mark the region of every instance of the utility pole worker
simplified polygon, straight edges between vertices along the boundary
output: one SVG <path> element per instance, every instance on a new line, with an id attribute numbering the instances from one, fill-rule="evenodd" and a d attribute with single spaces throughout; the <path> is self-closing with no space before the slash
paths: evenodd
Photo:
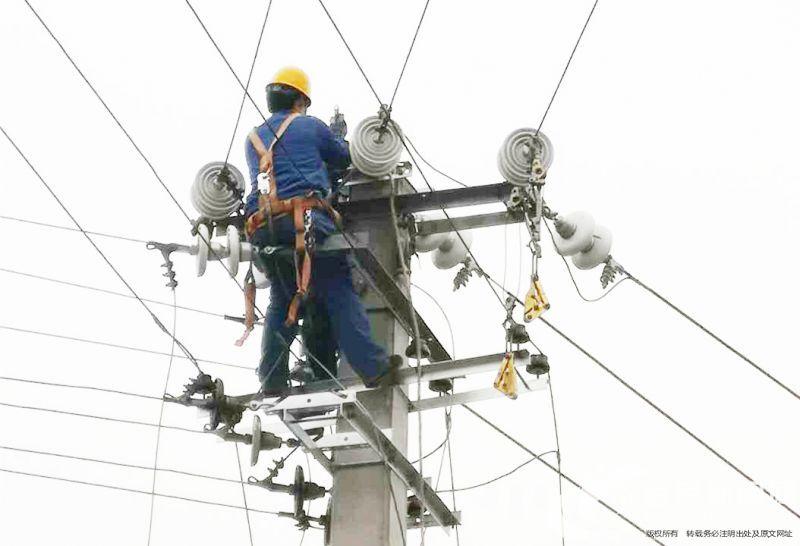
<path id="1" fill-rule="evenodd" d="M 246 232 L 254 246 L 294 245 L 295 265 L 274 258 L 263 265 L 270 280 L 270 302 L 266 313 L 262 344 L 262 356 L 258 370 L 263 392 L 273 395 L 287 388 L 289 372 L 285 355 L 297 332 L 297 321 L 304 309 L 307 297 L 316 303 L 314 312 L 326 313 L 335 342 L 367 386 L 378 386 L 390 383 L 400 362 L 397 356 L 387 357 L 385 350 L 373 341 L 365 310 L 354 289 L 347 255 L 340 253 L 313 257 L 313 248 L 335 231 L 339 216 L 329 205 L 332 190 L 329 170 L 344 170 L 350 163 L 348 144 L 344 139 L 346 126 L 342 117 L 334 125 L 335 132 L 319 119 L 305 115 L 310 104 L 308 76 L 301 70 L 293 67 L 280 69 L 266 89 L 270 118 L 251 132 L 246 143 L 246 154 L 252 189 L 245 204 Z M 258 188 L 259 174 L 267 175 L 269 188 L 264 194 Z M 314 346 L 331 347 L 332 339 L 316 339 Z"/>

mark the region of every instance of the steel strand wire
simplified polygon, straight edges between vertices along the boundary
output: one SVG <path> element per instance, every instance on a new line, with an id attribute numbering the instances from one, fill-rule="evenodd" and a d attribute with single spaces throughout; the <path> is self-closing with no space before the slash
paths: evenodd
<path id="1" fill-rule="evenodd" d="M 179 500 L 208 505 L 243 510 L 247 510 L 251 512 L 279 516 L 281 515 L 277 512 L 239 506 L 211 501 L 161 493 L 152 493 L 149 491 L 123 487 L 80 480 L 36 473 L 20 471 L 6 468 L 0 468 L 0 472 L 29 477 L 35 477 L 75 484 L 84 485 L 126 492 Z"/>
<path id="2" fill-rule="evenodd" d="M 559 472 L 558 468 L 549 463 L 499 427 L 474 410 L 466 404 L 461 404 L 461 406 L 503 436 L 543 464 L 552 471 L 560 474 L 567 481 L 600 504 L 605 508 L 636 529 L 652 541 L 665 546 L 661 541 L 647 533 L 648 532 L 609 504 L 590 492 L 569 476 Z"/>
<path id="3" fill-rule="evenodd" d="M 175 344 L 174 339 L 176 334 L 177 324 L 177 297 L 175 287 L 172 288 L 173 306 L 173 313 L 172 336 L 173 340 L 171 344 L 167 370 L 165 377 L 163 391 L 164 395 L 160 403 L 158 426 L 156 430 L 156 435 L 153 462 L 153 473 L 151 487 L 151 493 L 155 493 L 156 488 L 158 460 L 160 448 L 162 427 L 167 393 L 175 355 Z M 150 546 L 151 542 L 155 509 L 155 496 L 151 494 L 149 511 L 148 524 L 147 544 Z"/>
<path id="4" fill-rule="evenodd" d="M 733 470 L 752 484 L 774 501 L 797 518 L 800 519 L 800 513 L 776 497 L 723 455 L 711 446 L 640 392 L 580 345 L 543 317 L 538 317 L 541 321 L 562 338 L 597 365 L 645 403 L 689 436 Z"/>
<path id="5" fill-rule="evenodd" d="M 170 354 L 166 352 L 124 345 L 78 337 L 51 333 L 42 331 L 15 327 L 0 324 L 0 330 L 5 330 L 66 340 L 95 345 L 155 355 L 166 356 Z M 198 358 L 198 362 L 252 371 L 252 367 L 230 363 L 206 359 Z M 186 355 L 177 355 L 176 353 L 175 358 L 188 359 Z"/>
<path id="6" fill-rule="evenodd" d="M 241 119 L 245 102 L 249 94 L 249 88 L 264 34 L 271 10 L 272 4 L 272 0 L 268 0 L 268 4 L 257 42 L 252 61 L 250 67 L 246 84 L 244 86 L 244 92 L 241 99 L 236 119 L 225 158 L 224 164 L 227 166 L 234 143 L 236 135 Z"/>
<path id="7" fill-rule="evenodd" d="M 194 227 L 194 222 L 161 177 L 153 164 L 145 154 L 107 103 L 103 98 L 66 49 L 28 0 L 24 0 L 31 11 L 57 45 L 67 59 L 108 113 L 156 178 L 158 182 L 189 223 Z M 227 272 L 231 278 L 243 292 L 244 288 L 215 250 L 208 239 L 198 231 L 198 235 L 209 249 L 211 254 Z M 182 344 L 178 342 L 178 346 L 184 351 Z"/>
<path id="8" fill-rule="evenodd" d="M 200 373 L 203 373 L 197 361 L 190 351 L 176 337 L 171 335 L 169 331 L 162 322 L 142 299 L 116 267 L 94 241 L 90 235 L 88 235 L 81 225 L 54 191 L 37 170 L 2 126 L 0 126 L 0 130 L 12 146 L 38 179 L 64 212 L 81 232 L 87 240 L 107 265 L 137 300 L 150 316 L 160 330 L 170 337 Z"/>

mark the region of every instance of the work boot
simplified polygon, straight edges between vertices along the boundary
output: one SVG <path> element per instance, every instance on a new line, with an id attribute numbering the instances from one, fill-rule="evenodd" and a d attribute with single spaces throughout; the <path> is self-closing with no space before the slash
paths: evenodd
<path id="1" fill-rule="evenodd" d="M 369 378 L 364 378 L 364 385 L 369 388 L 382 388 L 392 386 L 398 384 L 399 375 L 398 373 L 403 363 L 403 358 L 399 355 L 390 355 L 387 360 L 387 366 L 385 371 L 381 374 L 377 376 Z"/>

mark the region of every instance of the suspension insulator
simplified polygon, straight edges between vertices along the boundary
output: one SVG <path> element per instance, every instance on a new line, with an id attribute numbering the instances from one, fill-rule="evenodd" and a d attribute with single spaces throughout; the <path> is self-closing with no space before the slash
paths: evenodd
<path id="1" fill-rule="evenodd" d="M 383 121 L 377 116 L 372 116 L 361 121 L 356 128 L 350 143 L 350 151 L 353 165 L 362 173 L 371 177 L 381 177 L 389 175 L 398 163 L 403 149 L 400 131 L 399 127 L 391 120 L 385 128 L 381 128 Z"/>
<path id="2" fill-rule="evenodd" d="M 455 267 L 460 263 L 464 262 L 468 255 L 468 250 L 472 242 L 472 234 L 468 231 L 460 232 L 460 236 L 455 232 L 450 232 L 447 240 L 441 245 L 437 249 L 433 254 L 432 260 L 435 266 L 439 269 L 449 269 Z"/>
<path id="3" fill-rule="evenodd" d="M 592 237 L 595 230 L 595 220 L 588 212 L 579 211 L 564 215 L 558 215 L 555 221 L 555 229 L 554 239 L 556 248 L 559 254 L 563 256 L 570 256 L 579 252 L 592 246 Z"/>
<path id="4" fill-rule="evenodd" d="M 590 247 L 572 256 L 572 260 L 574 264 L 578 269 L 585 270 L 591 269 L 603 263 L 609 257 L 612 244 L 612 234 L 608 228 L 601 226 L 596 226 L 592 238 L 592 243 Z"/>
<path id="5" fill-rule="evenodd" d="M 529 128 L 522 128 L 514 131 L 506 138 L 498 153 L 498 168 L 503 177 L 512 184 L 519 186 L 526 186 L 530 180 L 532 163 L 534 159 L 533 152 L 538 157 L 545 171 L 550 167 L 553 157 L 552 145 L 549 139 L 541 131 L 537 134 L 535 129 Z"/>
<path id="6" fill-rule="evenodd" d="M 213 220 L 224 219 L 241 208 L 242 204 L 241 197 L 245 189 L 245 183 L 243 175 L 235 166 L 221 162 L 211 162 L 202 167 L 197 174 L 191 189 L 191 202 L 199 214 Z"/>

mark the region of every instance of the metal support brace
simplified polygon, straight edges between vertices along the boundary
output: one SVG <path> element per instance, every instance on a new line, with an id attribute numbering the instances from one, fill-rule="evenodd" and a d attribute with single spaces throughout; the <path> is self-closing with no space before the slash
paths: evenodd
<path id="1" fill-rule="evenodd" d="M 366 441 L 374 450 L 384 458 L 386 464 L 401 478 L 408 488 L 416 494 L 422 500 L 436 522 L 444 529 L 460 524 L 459 519 L 446 505 L 436 492 L 420 475 L 413 466 L 385 435 L 380 430 L 374 423 L 356 404 L 348 403 L 342 406 L 342 415 L 349 423 Z"/>
<path id="2" fill-rule="evenodd" d="M 284 411 L 281 419 L 292 434 L 294 434 L 304 447 L 325 469 L 329 473 L 333 474 L 333 463 L 321 450 L 315 443 L 313 439 L 307 434 L 306 430 L 296 422 L 297 420 L 289 412 Z"/>

